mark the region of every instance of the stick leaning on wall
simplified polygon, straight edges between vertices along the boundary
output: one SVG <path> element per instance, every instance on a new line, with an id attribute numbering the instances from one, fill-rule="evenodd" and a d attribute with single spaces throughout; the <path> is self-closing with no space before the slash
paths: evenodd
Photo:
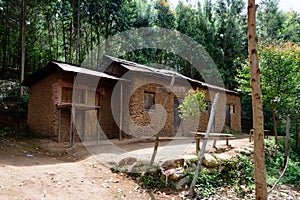
<path id="1" fill-rule="evenodd" d="M 157 134 L 156 132 L 155 141 L 154 147 L 153 151 L 149 166 L 150 169 L 152 167 L 157 153 L 159 140 L 159 130 Z M 170 97 L 171 89 L 173 87 L 175 80 L 175 73 L 174 73 L 171 80 L 169 87 L 170 88 L 167 88 L 168 93 L 166 98 L 163 103 L 163 107 L 165 107 Z M 165 116 L 164 111 L 163 113 L 162 120 Z"/>
<path id="2" fill-rule="evenodd" d="M 195 192 L 194 190 L 198 177 L 199 173 L 201 169 L 201 165 L 203 160 L 206 147 L 208 139 L 204 139 L 201 148 L 201 150 L 198 156 L 198 161 L 194 176 L 191 184 L 190 187 L 188 195 L 190 197 L 194 197 Z M 208 138 L 211 131 L 215 115 L 216 108 L 219 98 L 219 93 L 217 93 L 214 98 L 210 115 L 208 125 L 205 136 L 204 138 Z"/>

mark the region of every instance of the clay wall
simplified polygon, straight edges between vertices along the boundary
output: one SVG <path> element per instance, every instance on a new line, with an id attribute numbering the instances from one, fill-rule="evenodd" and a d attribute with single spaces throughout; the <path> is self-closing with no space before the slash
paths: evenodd
<path id="1" fill-rule="evenodd" d="M 130 97 L 129 102 L 124 103 L 130 108 L 127 110 L 131 123 L 123 122 L 126 126 L 125 130 L 132 135 L 138 137 L 148 137 L 153 136 L 154 133 L 159 132 L 155 129 L 159 128 L 161 136 L 174 136 L 175 133 L 178 136 L 191 136 L 190 132 L 197 131 L 201 131 L 205 132 L 208 124 L 209 116 L 209 109 L 201 113 L 200 118 L 181 119 L 181 125 L 178 132 L 174 132 L 174 97 L 183 99 L 189 87 L 179 94 L 171 93 L 165 107 L 166 113 L 166 119 L 165 123 L 161 118 L 162 114 L 158 114 L 159 117 L 155 117 L 155 113 L 160 111 L 156 109 L 150 110 L 143 110 L 144 98 L 144 92 L 155 93 L 155 103 L 162 105 L 167 97 L 167 93 L 159 91 L 159 88 L 170 84 L 170 80 L 155 78 L 155 84 L 152 77 L 144 76 L 141 78 L 140 76 L 132 79 L 131 90 L 132 95 Z M 213 132 L 224 132 L 226 128 L 225 124 L 226 106 L 230 106 L 234 110 L 230 114 L 230 130 L 239 131 L 241 130 L 240 110 L 240 96 L 222 92 L 220 95 L 219 103 L 217 107 Z M 213 98 L 217 91 L 211 90 L 209 91 L 204 88 L 198 88 L 206 93 L 206 102 L 210 102 L 212 105 Z M 175 83 L 175 87 L 182 87 L 180 83 Z M 154 116 L 151 122 L 151 115 Z M 162 125 L 162 129 L 158 127 Z"/>

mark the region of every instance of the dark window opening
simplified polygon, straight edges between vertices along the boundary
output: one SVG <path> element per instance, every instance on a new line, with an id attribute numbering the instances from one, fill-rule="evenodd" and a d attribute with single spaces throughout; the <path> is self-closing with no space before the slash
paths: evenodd
<path id="1" fill-rule="evenodd" d="M 148 92 L 144 92 L 144 99 L 143 110 L 147 111 L 151 110 L 155 110 L 155 93 Z"/>
<path id="2" fill-rule="evenodd" d="M 230 114 L 234 114 L 235 112 L 235 106 L 234 105 L 230 105 Z"/>

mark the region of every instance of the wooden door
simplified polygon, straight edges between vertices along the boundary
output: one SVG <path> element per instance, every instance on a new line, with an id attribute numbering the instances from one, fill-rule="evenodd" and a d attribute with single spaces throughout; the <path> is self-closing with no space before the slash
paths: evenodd
<path id="1" fill-rule="evenodd" d="M 179 108 L 178 108 L 181 102 L 181 99 L 180 99 L 176 97 L 174 99 L 174 135 L 176 135 L 179 130 L 180 125 L 181 121 Z"/>
<path id="2" fill-rule="evenodd" d="M 230 122 L 230 105 L 226 105 L 226 109 L 225 122 L 226 129 L 227 131 L 231 129 Z"/>

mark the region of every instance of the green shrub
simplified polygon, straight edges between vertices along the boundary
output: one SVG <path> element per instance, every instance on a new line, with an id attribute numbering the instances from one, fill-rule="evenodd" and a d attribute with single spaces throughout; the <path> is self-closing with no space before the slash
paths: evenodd
<path id="1" fill-rule="evenodd" d="M 283 164 L 284 160 L 284 151 L 285 139 L 279 138 L 279 145 L 277 146 L 274 139 L 270 139 L 266 140 L 265 145 L 266 168 L 267 176 L 267 180 L 269 185 L 273 185 L 279 177 L 284 168 Z M 299 160 L 300 154 L 297 150 L 294 139 L 290 139 L 290 157 L 287 169 L 284 175 L 280 181 L 280 183 L 285 184 L 294 185 L 298 187 L 300 187 L 300 162 Z"/>
<path id="2" fill-rule="evenodd" d="M 176 188 L 173 182 L 173 181 L 170 180 L 166 181 L 166 180 L 162 173 L 159 171 L 160 172 L 151 173 L 147 173 L 142 176 L 141 179 L 140 185 L 144 188 L 151 189 L 169 189 L 176 190 Z"/>
<path id="3" fill-rule="evenodd" d="M 0 136 L 5 136 L 3 135 L 11 134 L 15 133 L 15 131 L 9 127 L 5 127 L 1 129 L 0 130 Z"/>
<path id="4" fill-rule="evenodd" d="M 216 194 L 217 192 L 218 187 L 220 186 L 222 182 L 219 176 L 219 174 L 218 172 L 210 173 L 210 171 L 208 169 L 204 168 L 200 171 L 195 187 L 195 189 L 199 197 L 207 197 Z M 192 180 L 194 175 L 194 170 L 192 173 L 191 171 L 188 175 L 189 181 L 188 179 L 188 184 L 190 184 Z"/>
<path id="5" fill-rule="evenodd" d="M 243 196 L 252 191 L 254 182 L 254 171 L 253 160 L 250 158 L 244 155 L 239 155 L 227 161 L 223 164 L 224 169 L 220 175 L 220 176 L 223 181 L 223 184 L 225 184 L 233 186 L 235 191 L 238 195 Z"/>
<path id="6" fill-rule="evenodd" d="M 250 157 L 239 155 L 225 162 L 222 166 L 223 170 L 214 172 L 211 173 L 208 169 L 204 168 L 200 171 L 195 188 L 199 197 L 207 197 L 216 194 L 219 188 L 225 186 L 231 186 L 238 195 L 242 197 L 247 194 L 252 192 L 254 187 L 253 168 L 253 163 Z M 193 178 L 195 169 L 193 165 L 187 173 L 189 180 L 188 184 L 190 184 Z"/>

